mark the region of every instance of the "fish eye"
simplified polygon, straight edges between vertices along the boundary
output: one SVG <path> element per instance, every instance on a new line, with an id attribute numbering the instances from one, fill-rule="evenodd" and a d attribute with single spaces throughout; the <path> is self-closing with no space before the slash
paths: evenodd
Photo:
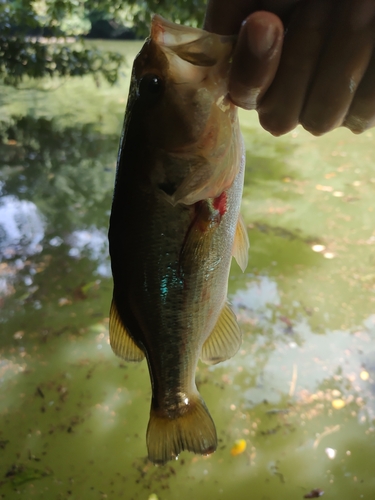
<path id="1" fill-rule="evenodd" d="M 141 79 L 139 83 L 139 94 L 142 96 L 148 96 L 156 98 L 161 94 L 164 88 L 163 80 L 158 76 L 154 74 L 145 74 Z"/>

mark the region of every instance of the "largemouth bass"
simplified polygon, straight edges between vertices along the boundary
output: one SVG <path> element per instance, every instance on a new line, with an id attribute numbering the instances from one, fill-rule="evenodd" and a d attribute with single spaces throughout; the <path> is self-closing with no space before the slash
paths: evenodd
<path id="1" fill-rule="evenodd" d="M 199 357 L 206 363 L 212 364 L 231 358 L 241 345 L 241 333 L 234 314 L 227 302 L 227 285 L 231 259 L 234 254 L 243 271 L 247 264 L 248 244 L 247 234 L 239 214 L 244 176 L 244 150 L 235 107 L 227 97 L 227 80 L 234 39 L 171 23 L 158 16 L 153 17 L 150 35 L 134 62 L 122 137 L 120 145 L 109 233 L 110 251 L 114 285 L 109 327 L 111 347 L 116 354 L 129 361 L 140 361 L 146 356 L 152 387 L 152 398 L 147 437 L 148 456 L 152 462 L 162 464 L 178 456 L 183 449 L 200 454 L 211 454 L 217 447 L 216 427 L 196 386 L 195 373 Z"/>

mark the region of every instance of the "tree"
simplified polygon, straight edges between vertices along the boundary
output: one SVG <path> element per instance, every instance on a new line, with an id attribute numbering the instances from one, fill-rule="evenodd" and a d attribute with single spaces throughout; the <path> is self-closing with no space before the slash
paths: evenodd
<path id="1" fill-rule="evenodd" d="M 96 79 L 100 75 L 112 84 L 117 80 L 119 67 L 123 60 L 120 54 L 113 52 L 101 52 L 84 43 L 83 37 L 91 27 L 90 19 L 108 19 L 121 23 L 132 23 L 139 34 L 143 35 L 147 34 L 152 13 L 156 12 L 168 18 L 184 23 L 196 25 L 202 23 L 204 11 L 204 0 L 82 0 L 0 0 L 0 81 L 7 85 L 18 86 L 26 77 L 34 79 L 57 76 L 82 76 L 91 73 Z M 52 37 L 64 37 L 64 43 L 51 43 Z M 73 40 L 68 38 L 74 36 Z"/>

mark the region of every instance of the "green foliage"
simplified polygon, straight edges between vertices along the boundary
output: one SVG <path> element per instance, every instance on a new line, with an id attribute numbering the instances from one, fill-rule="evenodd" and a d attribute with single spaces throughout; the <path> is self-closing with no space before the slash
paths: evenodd
<path id="1" fill-rule="evenodd" d="M 26 77 L 34 79 L 57 76 L 61 77 L 82 76 L 91 73 L 97 81 L 100 75 L 112 85 L 117 79 L 118 71 L 123 58 L 120 54 L 112 52 L 102 52 L 87 46 L 79 36 L 71 41 L 65 37 L 72 33 L 62 33 L 60 28 L 61 24 L 67 16 L 75 14 L 79 6 L 83 17 L 84 12 L 78 3 L 62 0 L 46 3 L 42 6 L 30 0 L 15 0 L 9 4 L 6 0 L 0 0 L 0 82 L 17 87 Z M 33 32 L 43 36 L 34 37 L 30 36 Z M 46 33 L 50 38 L 43 37 Z"/>
<path id="2" fill-rule="evenodd" d="M 112 18 L 120 22 L 130 22 L 136 29 L 139 34 L 143 36 L 147 35 L 149 31 L 149 27 L 152 15 L 156 13 L 172 21 L 193 26 L 202 26 L 205 12 L 206 0 L 112 0 L 108 1 L 98 0 L 85 0 L 85 7 L 92 17 L 94 15 L 108 18 Z"/>
<path id="3" fill-rule="evenodd" d="M 141 36 L 147 35 L 152 14 L 157 13 L 173 21 L 196 26 L 202 24 L 205 10 L 205 0 L 88 0 L 84 1 L 74 0 L 0 0 L 0 82 L 17 87 L 27 78 L 39 79 L 38 78 L 58 76 L 66 77 L 92 74 L 97 80 L 100 75 L 112 84 L 116 81 L 120 65 L 123 60 L 122 56 L 113 52 L 101 52 L 87 47 L 81 37 L 88 31 L 90 23 L 99 20 L 108 20 L 122 25 L 133 26 Z M 50 37 L 61 37 L 55 41 Z M 68 38 L 74 36 L 73 41 Z"/>
<path id="4" fill-rule="evenodd" d="M 172 21 L 196 27 L 202 26 L 205 12 L 206 0 L 128 0 L 129 5 L 138 6 L 138 8 L 134 9 L 134 16 L 133 14 L 134 23 L 142 33 L 147 33 L 152 14 L 156 13 Z"/>
<path id="5" fill-rule="evenodd" d="M 0 67 L 0 77 L 5 85 L 18 86 L 26 76 L 30 78 L 41 78 L 47 76 L 58 76 L 62 77 L 75 76 L 81 76 L 92 73 L 95 77 L 101 75 L 112 85 L 117 79 L 119 66 L 123 59 L 121 55 L 113 52 L 104 53 L 95 49 L 84 47 L 82 43 L 60 46 L 22 39 L 17 37 L 6 40 L 0 35 L 0 58 L 2 59 Z"/>

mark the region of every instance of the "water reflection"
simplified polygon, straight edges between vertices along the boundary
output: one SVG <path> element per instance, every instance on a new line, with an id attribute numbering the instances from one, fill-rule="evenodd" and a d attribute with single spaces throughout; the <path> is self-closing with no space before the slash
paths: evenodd
<path id="1" fill-rule="evenodd" d="M 93 226 L 106 228 L 110 205 L 116 154 L 118 143 L 118 135 L 101 134 L 94 124 L 81 125 L 74 127 L 62 128 L 56 120 L 28 117 L 14 118 L 8 123 L 0 123 L 0 137 L 4 138 L 0 144 L 1 162 L 0 181 L 2 181 L 2 196 L 12 195 L 25 200 L 31 200 L 48 220 L 47 236 L 51 237 L 75 230 L 77 226 L 86 227 Z"/>
<path id="2" fill-rule="evenodd" d="M 342 447 L 344 422 L 350 421 L 363 427 L 373 437 L 375 433 L 375 374 L 373 339 L 375 325 L 374 314 L 362 317 L 360 323 L 347 330 L 333 330 L 326 326 L 323 336 L 321 330 L 314 327 L 314 312 L 305 308 L 296 300 L 289 304 L 276 279 L 270 275 L 248 275 L 247 287 L 239 289 L 230 298 L 245 334 L 242 348 L 236 357 L 224 363 L 208 368 L 217 380 L 222 380 L 222 389 L 227 388 L 229 397 L 221 396 L 223 405 L 234 413 L 229 426 L 235 426 L 237 430 L 230 433 L 232 440 L 248 436 L 263 439 L 278 433 L 284 434 L 299 425 L 317 428 L 315 438 L 310 433 L 310 440 L 304 445 L 305 449 L 317 449 L 321 441 L 328 444 L 322 451 L 333 461 L 336 448 L 329 446 L 331 433 L 337 432 L 338 436 L 333 439 L 335 446 Z M 209 383 L 209 379 L 200 378 L 201 384 Z M 272 449 L 279 440 L 275 437 Z M 328 419 L 324 425 L 317 422 Z M 252 439 L 254 445 L 253 454 L 257 447 Z M 208 405 L 215 404 L 208 399 Z M 260 440 L 258 446 L 264 448 Z"/>
<path id="3" fill-rule="evenodd" d="M 74 231 L 67 237 L 66 241 L 71 247 L 68 253 L 71 257 L 80 258 L 84 255 L 88 255 L 90 259 L 97 262 L 97 266 L 96 273 L 101 276 L 109 278 L 111 275 L 111 269 L 108 257 L 109 252 L 107 232 L 103 230 L 100 230 L 94 227 L 92 227 L 85 230 L 80 230 Z"/>
<path id="4" fill-rule="evenodd" d="M 0 259 L 8 259 L 15 256 L 24 257 L 38 253 L 42 250 L 41 243 L 44 237 L 45 224 L 40 212 L 34 203 L 24 200 L 20 200 L 15 197 L 10 195 L 1 197 L 1 190 L 0 192 Z"/>
<path id="5" fill-rule="evenodd" d="M 110 136 L 101 133 L 92 125 L 62 128 L 53 119 L 26 117 L 14 117 L 8 123 L 0 122 L 0 159 L 0 256 L 2 263 L 0 269 L 0 294 L 4 296 L 14 294 L 22 285 L 28 287 L 26 298 L 37 291 L 38 286 L 33 286 L 36 274 L 47 267 L 51 250 L 56 249 L 60 255 L 64 253 L 73 259 L 89 259 L 96 265 L 96 275 L 108 278 L 110 274 L 107 239 L 107 223 L 112 191 L 114 166 L 118 139 L 116 135 Z M 36 262 L 27 258 L 40 253 L 42 258 Z M 35 308 L 40 307 L 40 300 L 35 300 Z"/>
<path id="6" fill-rule="evenodd" d="M 18 272 L 24 269 L 25 263 L 28 257 L 41 252 L 43 248 L 41 244 L 44 238 L 45 226 L 45 222 L 40 212 L 34 203 L 24 200 L 20 200 L 13 195 L 1 196 L 1 186 L 0 188 L 0 298 L 9 295 L 15 292 L 14 283 Z M 23 276 L 23 284 L 29 287 L 33 282 L 32 276 L 35 272 L 35 268 L 30 268 L 29 273 Z"/>
<path id="7" fill-rule="evenodd" d="M 234 263 L 229 287 L 231 300 L 245 334 L 242 348 L 234 358 L 211 368 L 200 363 L 196 379 L 218 427 L 219 450 L 209 458 L 183 453 L 179 461 L 160 469 L 147 464 L 145 438 L 149 408 L 149 382 L 146 363 L 127 365 L 113 355 L 108 344 L 108 310 L 111 296 L 106 231 L 112 191 L 118 136 L 101 133 L 97 124 L 63 127 L 54 119 L 22 117 L 0 125 L 0 180 L 2 184 L 0 285 L 2 290 L 0 322 L 0 453 L 0 496 L 58 497 L 66 493 L 71 498 L 101 497 L 145 499 L 155 492 L 162 500 L 216 498 L 245 500 L 251 493 L 256 498 L 300 498 L 319 487 L 329 498 L 371 498 L 375 489 L 373 465 L 375 436 L 374 289 L 373 257 L 368 228 L 355 211 L 362 202 L 361 214 L 369 214 L 373 197 L 369 187 L 355 205 L 316 188 L 341 175 L 352 176 L 337 163 L 337 176 L 317 155 L 316 142 L 297 143 L 298 136 L 270 141 L 253 125 L 247 138 L 249 163 L 243 210 L 251 241 L 249 270 L 242 275 Z M 237 439 L 245 439 L 247 447 L 235 457 L 230 452 Z M 311 248 L 319 243 L 335 255 L 329 260 Z M 342 146 L 333 145 L 324 137 L 325 158 Z M 356 152 L 344 160 L 354 162 Z"/>

